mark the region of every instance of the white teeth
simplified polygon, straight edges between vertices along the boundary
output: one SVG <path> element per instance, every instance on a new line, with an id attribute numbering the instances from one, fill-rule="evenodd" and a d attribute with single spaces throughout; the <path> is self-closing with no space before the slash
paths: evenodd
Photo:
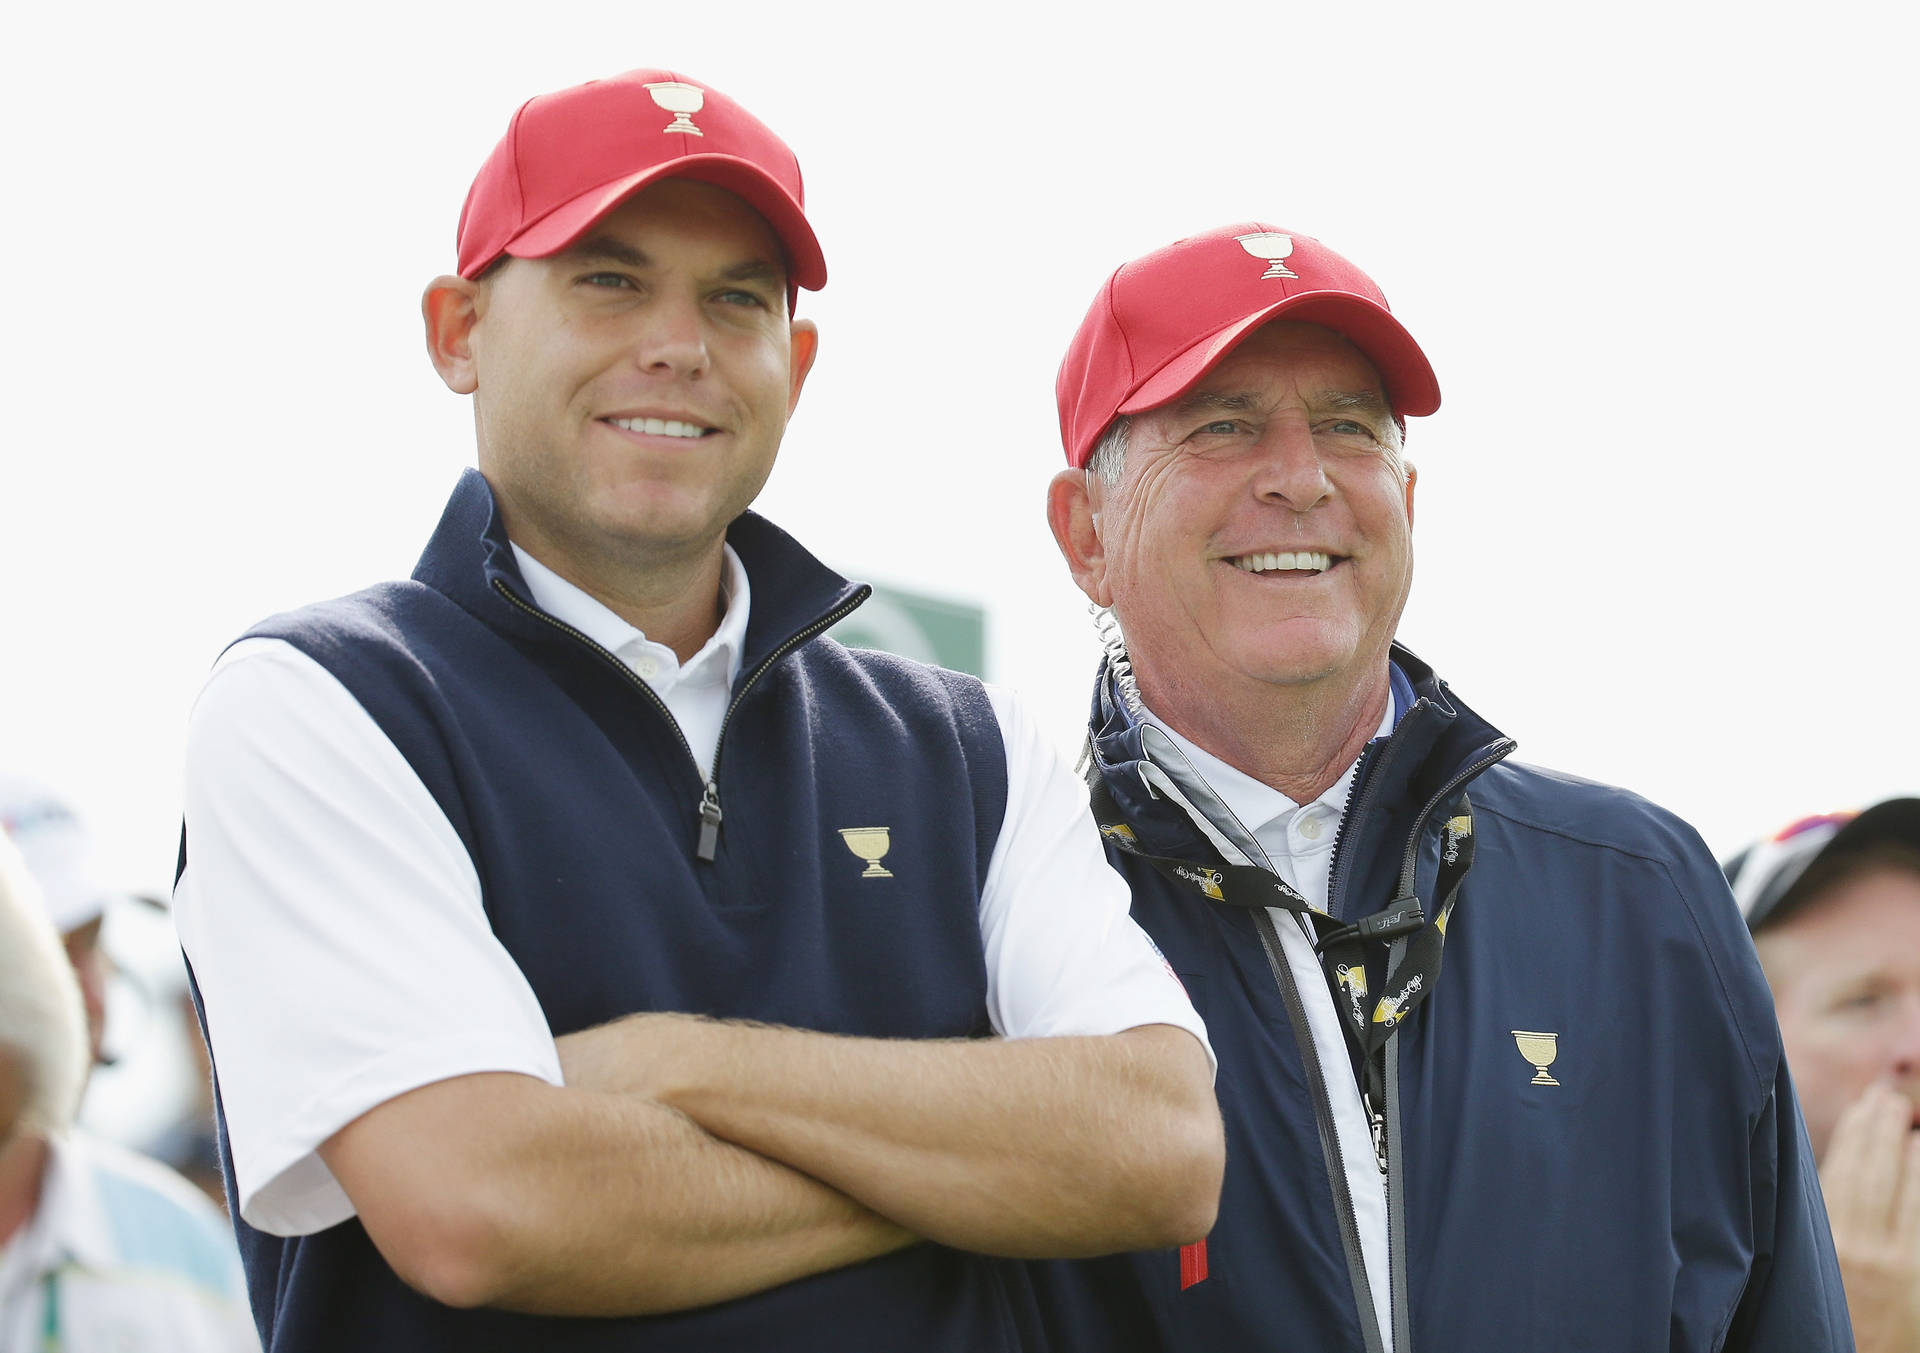
<path id="1" fill-rule="evenodd" d="M 688 438 L 699 438 L 708 430 L 701 426 L 674 420 L 664 420 L 656 418 L 609 419 L 613 424 L 626 430 L 648 434 Z"/>
<path id="2" fill-rule="evenodd" d="M 1241 570 L 1252 573 L 1267 571 L 1301 571 L 1324 572 L 1331 567 L 1331 555 L 1318 552 L 1300 551 L 1296 552 L 1264 553 L 1250 554 L 1234 558 L 1230 561 Z"/>

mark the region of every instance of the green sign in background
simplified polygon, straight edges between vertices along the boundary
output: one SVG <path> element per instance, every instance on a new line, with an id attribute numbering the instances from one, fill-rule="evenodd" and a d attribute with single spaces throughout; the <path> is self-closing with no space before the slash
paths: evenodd
<path id="1" fill-rule="evenodd" d="M 938 598 L 900 588 L 876 585 L 872 596 L 859 609 L 829 632 L 847 647 L 879 649 L 985 678 L 985 610 L 975 605 Z"/>

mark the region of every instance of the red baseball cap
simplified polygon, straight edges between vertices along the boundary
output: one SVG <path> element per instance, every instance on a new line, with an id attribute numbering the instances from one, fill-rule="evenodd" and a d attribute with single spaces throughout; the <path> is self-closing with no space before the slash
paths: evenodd
<path id="1" fill-rule="evenodd" d="M 672 71 L 643 69 L 536 97 L 521 106 L 470 187 L 458 227 L 458 272 L 473 279 L 504 255 L 539 259 L 564 250 L 633 193 L 659 179 L 677 177 L 712 183 L 741 197 L 765 218 L 787 250 L 791 285 L 818 291 L 827 280 L 823 255 L 804 214 L 803 179 L 794 153 L 769 129 L 726 95 Z"/>
<path id="2" fill-rule="evenodd" d="M 1186 393 L 1256 327 L 1279 317 L 1325 325 L 1355 344 L 1381 373 L 1392 409 L 1397 417 L 1429 415 L 1439 407 L 1441 393 L 1427 359 L 1406 329 L 1392 316 L 1382 291 L 1358 268 L 1311 237 L 1263 223 L 1243 223 L 1187 238 L 1119 267 L 1100 290 L 1067 351 L 1056 384 L 1062 438 L 1069 466 L 1082 467 L 1113 418 L 1158 407 Z"/>

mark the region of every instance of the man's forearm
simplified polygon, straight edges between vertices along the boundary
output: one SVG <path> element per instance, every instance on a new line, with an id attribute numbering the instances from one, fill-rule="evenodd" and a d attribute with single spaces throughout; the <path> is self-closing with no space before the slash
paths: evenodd
<path id="1" fill-rule="evenodd" d="M 350 1193 L 376 1246 L 407 1282 L 441 1301 L 547 1314 L 631 1316 L 708 1305 L 886 1253 L 916 1238 L 818 1180 L 709 1135 L 676 1110 L 630 1097 L 550 1087 L 520 1076 L 482 1075 L 442 1082 L 390 1101 L 328 1142 L 322 1154 Z M 377 1114 L 383 1117 L 376 1135 L 360 1132 Z"/>
<path id="2" fill-rule="evenodd" d="M 1224 1153 L 1205 1052 L 1189 1033 L 1169 1026 L 1150 1026 L 1107 1037 L 920 1041 L 841 1038 L 807 1031 L 647 1014 L 596 1031 L 607 1082 L 683 1111 L 710 1133 L 815 1176 L 920 1235 L 957 1247 L 1004 1255 L 1069 1257 L 1180 1243 L 1206 1234 L 1216 1209 Z"/>

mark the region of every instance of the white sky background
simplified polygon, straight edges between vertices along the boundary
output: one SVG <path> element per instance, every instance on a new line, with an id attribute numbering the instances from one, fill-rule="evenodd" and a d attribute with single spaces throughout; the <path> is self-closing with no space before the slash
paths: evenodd
<path id="1" fill-rule="evenodd" d="M 1075 739 L 1097 648 L 1042 520 L 1043 485 L 1060 461 L 1051 382 L 1091 294 L 1116 264 L 1199 228 L 1258 218 L 1319 237 L 1372 273 L 1435 363 L 1446 404 L 1410 430 L 1419 479 L 1416 587 L 1401 635 L 1537 761 L 1636 788 L 1692 818 L 1721 853 L 1796 816 L 1920 788 L 1920 736 L 1906 684 L 1917 658 L 1910 526 L 1920 494 L 1913 427 L 1915 21 L 1898 6 L 1194 4 L 1143 7 L 722 5 L 39 6 L 9 20 L 0 65 L 8 164 L 0 562 L 7 574 L 0 756 L 62 784 L 92 818 L 112 871 L 130 886 L 170 881 L 184 721 L 198 683 L 222 645 L 264 614 L 408 571 L 472 445 L 468 407 L 435 379 L 422 350 L 416 297 L 452 260 L 455 219 L 469 178 L 525 96 L 640 65 L 668 66 L 727 90 L 797 148 L 833 279 L 800 303 L 823 327 L 823 352 L 760 508 L 846 571 L 988 604 L 993 676 L 1025 689 L 1067 745 Z"/>

